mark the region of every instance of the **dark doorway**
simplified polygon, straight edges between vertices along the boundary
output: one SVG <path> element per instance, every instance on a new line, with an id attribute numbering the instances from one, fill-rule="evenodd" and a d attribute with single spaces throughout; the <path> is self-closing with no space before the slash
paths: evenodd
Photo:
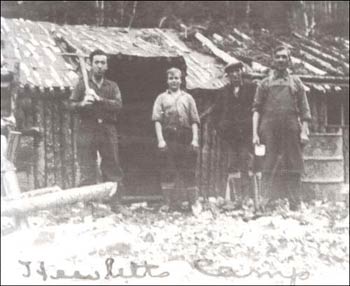
<path id="1" fill-rule="evenodd" d="M 152 59 L 132 57 L 124 58 L 112 57 L 109 61 L 109 70 L 107 77 L 117 82 L 121 90 L 123 102 L 123 109 L 120 115 L 118 125 L 119 139 L 119 147 L 121 162 L 124 173 L 124 182 L 126 189 L 125 195 L 130 196 L 141 196 L 161 195 L 159 176 L 159 166 L 157 158 L 157 143 L 154 128 L 154 124 L 151 120 L 152 108 L 157 95 L 166 90 L 166 70 L 171 66 L 176 66 L 181 67 L 182 62 L 180 58 L 175 58 L 170 60 L 165 58 L 152 58 Z"/>

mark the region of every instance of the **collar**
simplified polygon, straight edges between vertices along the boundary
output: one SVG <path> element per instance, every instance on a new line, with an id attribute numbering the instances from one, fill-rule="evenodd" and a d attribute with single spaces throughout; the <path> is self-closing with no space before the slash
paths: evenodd
<path id="1" fill-rule="evenodd" d="M 105 77 L 102 77 L 102 81 L 99 83 L 96 82 L 93 77 L 91 73 L 89 76 L 89 81 L 93 83 L 99 88 L 100 88 L 104 85 L 106 81 Z"/>
<path id="2" fill-rule="evenodd" d="M 289 70 L 287 69 L 281 72 L 279 72 L 276 70 L 273 71 L 273 78 L 275 79 L 284 78 L 282 79 L 287 79 L 290 74 Z"/>
<path id="3" fill-rule="evenodd" d="M 180 97 L 183 93 L 183 92 L 180 88 L 178 92 L 178 93 Z M 174 93 L 172 92 L 168 89 L 167 88 L 167 93 L 170 95 Z"/>

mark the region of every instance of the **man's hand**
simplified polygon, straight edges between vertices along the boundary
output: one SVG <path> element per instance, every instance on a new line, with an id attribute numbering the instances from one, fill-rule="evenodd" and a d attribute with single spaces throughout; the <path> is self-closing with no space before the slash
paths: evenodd
<path id="1" fill-rule="evenodd" d="M 253 138 L 252 141 L 253 145 L 260 145 L 260 139 L 258 135 L 257 134 L 253 134 Z"/>
<path id="2" fill-rule="evenodd" d="M 80 104 L 81 107 L 86 107 L 91 106 L 94 102 L 98 101 L 96 99 L 96 97 L 98 97 L 96 93 L 93 89 L 88 89 L 86 92 L 83 100 Z"/>
<path id="3" fill-rule="evenodd" d="M 309 138 L 309 130 L 307 122 L 303 122 L 301 129 L 301 130 L 300 136 L 301 144 L 304 145 L 308 143 L 310 139 Z"/>
<path id="4" fill-rule="evenodd" d="M 89 98 L 84 98 L 84 100 L 80 102 L 80 106 L 83 107 L 87 107 L 92 106 L 92 105 L 95 101 Z"/>
<path id="5" fill-rule="evenodd" d="M 195 141 L 195 140 L 191 142 L 191 148 L 194 150 L 192 151 L 196 151 L 199 150 L 199 146 L 200 148 L 198 141 Z"/>
<path id="6" fill-rule="evenodd" d="M 102 100 L 102 98 L 96 94 L 95 90 L 90 88 L 90 89 L 87 90 L 85 94 L 85 98 L 89 100 L 97 101 L 97 102 Z"/>
<path id="7" fill-rule="evenodd" d="M 158 143 L 158 148 L 161 149 L 165 149 L 167 145 L 165 141 L 164 140 L 159 142 Z"/>

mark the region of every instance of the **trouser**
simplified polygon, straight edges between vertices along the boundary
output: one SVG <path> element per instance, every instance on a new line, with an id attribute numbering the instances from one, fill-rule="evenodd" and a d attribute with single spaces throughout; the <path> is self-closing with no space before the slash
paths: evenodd
<path id="1" fill-rule="evenodd" d="M 85 123 L 80 125 L 77 141 L 78 160 L 80 169 L 80 186 L 97 184 L 97 152 L 99 152 L 101 159 L 101 164 L 100 168 L 103 182 L 121 182 L 123 175 L 119 160 L 118 145 L 117 131 L 114 124 L 106 123 L 89 122 L 90 124 Z"/>
<path id="2" fill-rule="evenodd" d="M 262 192 L 261 196 L 265 204 L 266 204 L 270 201 L 276 200 L 280 198 L 288 198 L 290 207 L 291 209 L 299 206 L 301 202 L 301 177 L 300 173 L 294 172 L 277 172 L 274 174 L 271 172 L 263 172 L 262 179 Z"/>
<path id="3" fill-rule="evenodd" d="M 198 151 L 193 149 L 190 144 L 192 139 L 192 134 L 191 129 L 178 129 L 175 131 L 169 130 L 165 130 L 163 135 L 167 145 L 165 149 L 159 151 L 160 159 L 160 165 L 161 185 L 164 197 L 167 204 L 174 203 L 181 201 L 185 192 L 186 195 L 186 199 L 192 204 L 198 199 L 198 189 L 196 179 L 196 166 L 198 154 Z"/>
<path id="4" fill-rule="evenodd" d="M 250 175 L 252 168 L 252 164 L 253 156 L 251 152 L 250 144 L 242 141 L 236 142 L 232 141 L 231 146 L 231 150 L 229 158 L 229 165 L 228 172 L 229 172 L 228 176 L 234 175 L 232 176 L 233 182 L 240 182 L 234 185 L 232 189 L 235 189 L 234 200 L 241 200 L 245 198 L 253 198 L 253 188 L 252 179 Z"/>

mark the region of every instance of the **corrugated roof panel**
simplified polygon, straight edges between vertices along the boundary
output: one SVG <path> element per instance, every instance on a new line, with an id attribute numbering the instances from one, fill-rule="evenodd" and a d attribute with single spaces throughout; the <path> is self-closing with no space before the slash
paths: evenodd
<path id="1" fill-rule="evenodd" d="M 21 85 L 27 84 L 48 87 L 63 87 L 70 86 L 75 83 L 78 75 L 73 71 L 73 67 L 65 62 L 60 49 L 52 38 L 55 35 L 50 32 L 55 31 L 59 34 L 79 51 L 81 51 L 86 55 L 94 49 L 99 48 L 110 54 L 144 57 L 176 57 L 183 56 L 187 66 L 187 78 L 188 88 L 192 89 L 196 88 L 213 89 L 224 85 L 224 81 L 220 78 L 222 71 L 222 67 L 218 65 L 213 57 L 203 55 L 192 50 L 186 46 L 174 31 L 154 29 L 140 29 L 106 28 L 82 26 L 58 26 L 52 23 L 7 19 L 1 18 L 1 26 L 8 38 L 8 42 L 13 54 L 21 61 L 21 68 L 20 81 Z"/>

